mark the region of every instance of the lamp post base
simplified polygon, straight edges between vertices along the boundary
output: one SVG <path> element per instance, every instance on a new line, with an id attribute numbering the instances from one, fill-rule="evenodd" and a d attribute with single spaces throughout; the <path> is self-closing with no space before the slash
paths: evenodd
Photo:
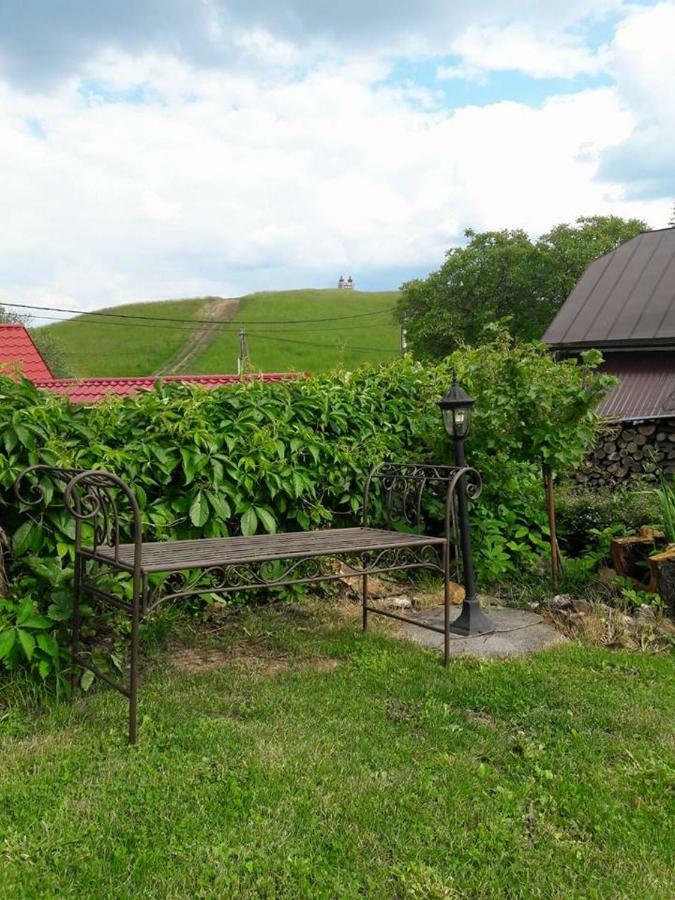
<path id="1" fill-rule="evenodd" d="M 449 629 L 451 633 L 463 636 L 468 636 L 484 634 L 494 632 L 495 626 L 490 619 L 483 611 L 480 606 L 478 600 L 465 600 L 459 617 L 451 624 Z"/>

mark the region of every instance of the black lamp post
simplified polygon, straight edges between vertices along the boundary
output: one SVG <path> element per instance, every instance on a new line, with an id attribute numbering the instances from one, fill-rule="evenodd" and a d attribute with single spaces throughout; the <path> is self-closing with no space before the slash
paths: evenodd
<path id="1" fill-rule="evenodd" d="M 453 633 L 466 636 L 488 633 L 494 631 L 494 625 L 481 608 L 476 593 L 468 515 L 468 509 L 465 478 L 462 478 L 457 489 L 460 548 L 463 562 L 465 597 L 460 615 L 452 624 L 450 629 Z M 470 429 L 474 402 L 453 376 L 453 385 L 439 403 L 447 433 L 452 438 L 454 447 L 454 462 L 457 467 L 465 467 L 464 441 Z"/>

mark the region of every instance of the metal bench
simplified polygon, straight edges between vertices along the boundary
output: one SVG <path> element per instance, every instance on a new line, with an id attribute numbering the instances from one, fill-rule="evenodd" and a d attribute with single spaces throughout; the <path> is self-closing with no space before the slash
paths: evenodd
<path id="1" fill-rule="evenodd" d="M 75 519 L 75 547 L 72 627 L 73 697 L 77 686 L 77 667 L 88 669 L 129 699 L 129 743 L 136 743 L 139 675 L 139 629 L 141 621 L 162 603 L 183 597 L 205 594 L 216 594 L 338 579 L 345 577 L 330 561 L 347 563 L 362 582 L 363 630 L 367 630 L 369 613 L 387 616 L 444 634 L 446 666 L 449 661 L 450 612 L 449 577 L 457 508 L 465 511 L 467 503 L 455 504 L 460 492 L 474 500 L 481 492 L 481 478 L 474 468 L 449 466 L 383 463 L 372 469 L 365 484 L 362 526 L 289 533 L 192 540 L 143 542 L 140 507 L 130 486 L 110 472 L 35 465 L 24 470 L 15 481 L 15 495 L 26 508 L 44 503 L 55 482 L 65 486 L 65 506 Z M 445 618 L 442 628 L 374 607 L 369 601 L 368 577 L 372 575 L 409 569 L 424 569 L 442 573 L 445 585 Z M 92 597 L 106 606 L 126 611 L 130 618 L 130 655 L 128 683 L 118 683 L 83 654 L 80 647 L 81 597 Z M 444 528 L 442 537 L 421 534 L 423 492 L 433 485 L 443 503 Z M 385 519 L 386 529 L 369 526 L 374 487 L 379 487 L 377 504 Z M 111 572 L 126 576 L 126 593 L 123 578 L 114 590 L 110 585 Z M 392 529 L 394 520 L 415 531 Z M 129 543 L 121 542 L 123 534 L 133 538 Z"/>

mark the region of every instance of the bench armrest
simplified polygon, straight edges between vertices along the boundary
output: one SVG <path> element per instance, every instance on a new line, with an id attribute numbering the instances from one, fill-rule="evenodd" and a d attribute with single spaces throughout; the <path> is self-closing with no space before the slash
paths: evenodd
<path id="1" fill-rule="evenodd" d="M 433 485 L 440 486 L 439 493 L 444 494 L 445 510 L 445 536 L 448 541 L 454 528 L 456 495 L 462 490 L 468 499 L 476 500 L 482 491 L 482 480 L 478 471 L 470 467 L 456 467 L 444 465 L 384 462 L 375 466 L 369 473 L 364 490 L 363 515 L 363 526 L 368 527 L 369 521 L 371 492 L 374 484 L 380 484 L 387 525 L 391 524 L 395 519 L 420 530 L 422 517 L 422 500 L 426 488 Z"/>
<path id="2" fill-rule="evenodd" d="M 34 465 L 22 471 L 14 482 L 14 494 L 23 505 L 35 507 L 45 502 L 45 489 L 39 480 L 40 475 L 46 475 L 63 486 L 65 507 L 75 520 L 75 551 L 82 549 L 82 523 L 89 523 L 92 528 L 92 546 L 87 548 L 94 551 L 101 546 L 112 549 L 116 563 L 119 558 L 120 532 L 129 528 L 135 548 L 134 559 L 134 569 L 140 567 L 142 548 L 142 527 L 140 509 L 133 491 L 118 475 L 100 470 L 91 470 L 43 465 Z"/>

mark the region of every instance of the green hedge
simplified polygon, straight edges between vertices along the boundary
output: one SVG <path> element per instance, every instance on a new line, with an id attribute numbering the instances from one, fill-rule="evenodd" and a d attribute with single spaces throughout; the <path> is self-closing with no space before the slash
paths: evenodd
<path id="1" fill-rule="evenodd" d="M 16 475 L 28 464 L 43 463 L 112 470 L 133 485 L 142 510 L 146 540 L 215 537 L 239 532 L 286 531 L 352 523 L 360 511 L 364 479 L 369 468 L 380 460 L 451 461 L 451 452 L 436 403 L 450 385 L 452 367 L 476 398 L 475 429 L 467 444 L 468 459 L 484 474 L 485 493 L 473 511 L 478 574 L 484 581 L 502 577 L 535 563 L 545 547 L 545 521 L 540 482 L 540 461 L 542 454 L 560 469 L 576 464 L 594 433 L 593 408 L 602 385 L 589 364 L 554 363 L 543 348 L 531 344 L 514 347 L 499 334 L 490 346 L 458 352 L 439 366 L 425 367 L 406 359 L 387 365 L 290 382 L 240 384 L 213 391 L 172 383 L 131 398 L 110 399 L 96 407 L 73 406 L 66 399 L 36 390 L 30 383 L 0 379 L 0 514 L 3 527 L 12 538 L 13 556 L 9 569 L 14 589 L 0 609 L 0 659 L 12 667 L 28 660 L 46 676 L 59 654 L 53 639 L 68 616 L 73 526 L 56 491 L 33 525 L 18 508 L 10 489 Z"/>

